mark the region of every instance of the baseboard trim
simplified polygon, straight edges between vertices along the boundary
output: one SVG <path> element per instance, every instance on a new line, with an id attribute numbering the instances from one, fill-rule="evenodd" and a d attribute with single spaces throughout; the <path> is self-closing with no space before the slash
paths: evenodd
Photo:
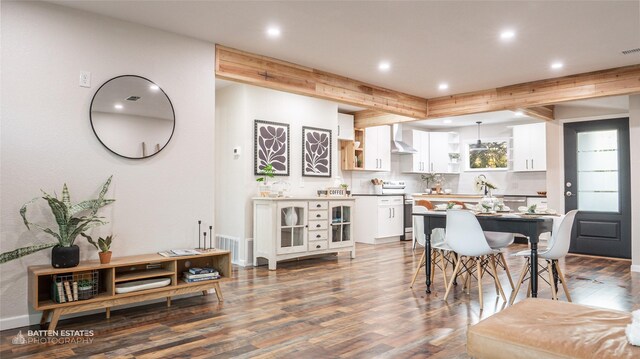
<path id="1" fill-rule="evenodd" d="M 0 319 L 0 330 L 4 330 L 22 327 L 27 326 L 38 323 L 42 314 L 35 313 L 37 314 L 26 314 L 24 315 Z"/>
<path id="2" fill-rule="evenodd" d="M 640 272 L 640 265 L 631 265 L 631 271 L 634 272 Z"/>

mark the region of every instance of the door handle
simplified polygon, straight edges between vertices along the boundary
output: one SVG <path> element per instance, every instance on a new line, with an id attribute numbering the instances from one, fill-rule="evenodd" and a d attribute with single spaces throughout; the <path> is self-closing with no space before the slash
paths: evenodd
<path id="1" fill-rule="evenodd" d="M 526 161 L 526 169 L 530 168 L 528 166 L 528 158 Z"/>
<path id="2" fill-rule="evenodd" d="M 321 248 L 321 245 L 316 245 L 316 249 L 317 249 Z"/>
<path id="3" fill-rule="evenodd" d="M 318 214 L 317 213 L 316 218 L 320 218 L 321 216 L 322 215 Z"/>
<path id="4" fill-rule="evenodd" d="M 337 128 L 338 138 L 340 135 L 340 125 L 336 126 L 339 128 Z"/>
<path id="5" fill-rule="evenodd" d="M 390 208 L 389 208 L 389 218 L 393 218 L 391 216 L 392 209 Z"/>
<path id="6" fill-rule="evenodd" d="M 531 159 L 531 169 L 534 169 L 534 161 L 535 160 Z"/>
<path id="7" fill-rule="evenodd" d="M 315 236 L 317 237 L 315 238 L 321 238 L 321 235 L 319 234 Z"/>
<path id="8" fill-rule="evenodd" d="M 433 163 L 431 163 L 431 172 L 433 172 Z"/>
<path id="9" fill-rule="evenodd" d="M 317 204 L 316 207 L 317 208 L 321 208 L 321 204 Z"/>
<path id="10" fill-rule="evenodd" d="M 320 228 L 321 226 L 322 225 L 318 224 L 317 223 L 316 228 Z"/>
<path id="11" fill-rule="evenodd" d="M 391 217 L 395 218 L 395 208 L 392 208 L 392 212 L 393 216 Z"/>
<path id="12" fill-rule="evenodd" d="M 566 191 L 565 195 L 568 197 L 571 197 L 573 195 L 571 191 Z"/>

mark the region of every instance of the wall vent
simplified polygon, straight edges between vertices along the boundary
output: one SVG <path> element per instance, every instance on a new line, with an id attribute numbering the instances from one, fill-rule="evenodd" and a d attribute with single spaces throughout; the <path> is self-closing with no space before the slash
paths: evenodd
<path id="1" fill-rule="evenodd" d="M 622 51 L 622 54 L 627 55 L 635 53 L 640 53 L 640 48 L 634 48 L 636 49 L 631 49 Z"/>
<path id="2" fill-rule="evenodd" d="M 217 235 L 215 237 L 215 248 L 225 250 L 229 250 L 231 253 L 232 263 L 241 266 L 249 266 L 253 265 L 253 239 L 249 238 L 244 242 L 239 239 L 240 238 L 223 235 Z"/>
<path id="3" fill-rule="evenodd" d="M 138 96 L 130 96 L 125 99 L 128 101 L 133 101 L 133 102 L 137 101 L 142 97 Z"/>

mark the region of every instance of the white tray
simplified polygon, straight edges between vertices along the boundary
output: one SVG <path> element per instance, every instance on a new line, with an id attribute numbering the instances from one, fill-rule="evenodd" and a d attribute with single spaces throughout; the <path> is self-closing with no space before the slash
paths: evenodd
<path id="1" fill-rule="evenodd" d="M 171 282 L 171 278 L 154 278 L 152 279 L 147 279 L 128 282 L 122 283 L 117 284 L 115 291 L 117 294 L 121 294 L 144 290 L 163 287 L 168 286 Z"/>

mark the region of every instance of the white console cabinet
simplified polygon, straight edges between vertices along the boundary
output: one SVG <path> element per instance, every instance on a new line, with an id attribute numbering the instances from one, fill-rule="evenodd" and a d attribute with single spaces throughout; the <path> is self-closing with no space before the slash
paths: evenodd
<path id="1" fill-rule="evenodd" d="M 253 226 L 254 235 L 253 242 L 253 264 L 258 266 L 258 258 L 267 259 L 269 270 L 275 270 L 277 261 L 327 253 L 331 253 L 347 251 L 351 252 L 351 258 L 355 258 L 355 245 L 353 233 L 353 211 L 355 199 L 347 197 L 329 198 L 298 199 L 288 198 L 255 198 L 253 202 L 254 211 Z"/>

